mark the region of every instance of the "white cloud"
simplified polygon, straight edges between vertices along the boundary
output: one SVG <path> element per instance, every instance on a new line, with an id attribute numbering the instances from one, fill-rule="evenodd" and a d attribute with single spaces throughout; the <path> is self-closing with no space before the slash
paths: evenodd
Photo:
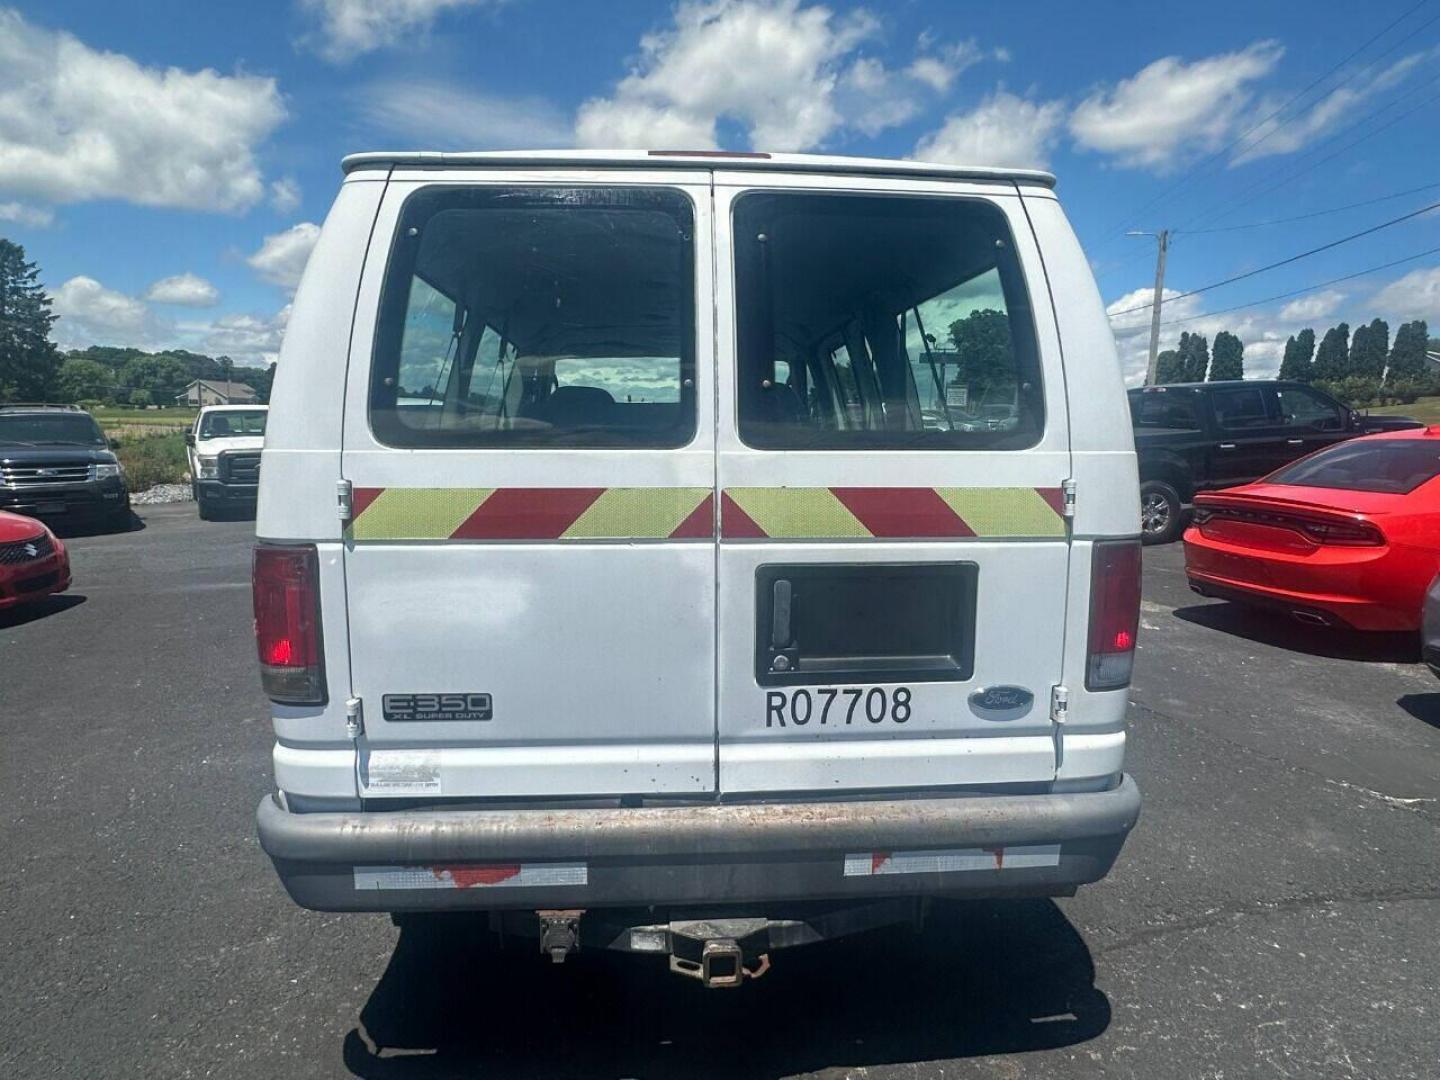
<path id="1" fill-rule="evenodd" d="M 957 42 L 947 46 L 936 48 L 933 36 L 928 31 L 920 35 L 918 47 L 922 54 L 916 57 L 906 69 L 906 73 L 912 78 L 928 86 L 937 93 L 946 93 L 958 76 L 985 58 L 984 52 L 974 39 Z M 999 53 L 1004 50 L 996 50 L 996 59 L 1000 58 Z"/>
<path id="2" fill-rule="evenodd" d="M 228 356 L 242 366 L 265 366 L 277 359 L 291 309 L 289 304 L 274 315 L 267 317 L 250 314 L 229 314 L 222 316 L 207 326 L 188 328 L 197 335 L 199 350 L 211 356 Z"/>
<path id="3" fill-rule="evenodd" d="M 1440 325 L 1440 266 L 1414 270 L 1379 290 L 1372 299 L 1370 307 L 1391 318 L 1401 320 L 1424 319 L 1430 324 L 1432 336 Z"/>
<path id="4" fill-rule="evenodd" d="M 270 186 L 270 205 L 277 213 L 288 214 L 298 207 L 301 197 L 301 191 L 300 186 L 294 178 L 287 176 L 272 182 Z"/>
<path id="5" fill-rule="evenodd" d="M 15 10 L 0 11 L 0 190 L 54 204 L 111 197 L 144 205 L 230 211 L 241 210 L 262 199 L 265 189 L 255 150 L 287 115 L 274 79 L 144 66 L 123 55 L 91 49 L 72 35 L 31 26 Z"/>
<path id="6" fill-rule="evenodd" d="M 1038 103 L 998 89 L 970 112 L 950 115 L 939 130 L 923 138 L 917 146 L 915 156 L 923 160 L 960 164 L 1044 168 L 1063 120 L 1063 105 L 1058 101 Z"/>
<path id="7" fill-rule="evenodd" d="M 533 148 L 567 146 L 574 140 L 569 117 L 544 99 L 491 96 L 439 82 L 412 79 L 374 82 L 361 93 L 362 106 L 369 120 L 381 130 L 405 141 L 409 145 L 422 144 L 435 149 Z"/>
<path id="8" fill-rule="evenodd" d="M 60 317 L 55 325 L 55 338 L 62 348 L 75 348 L 95 344 L 122 346 L 145 346 L 151 344 L 158 326 L 149 308 L 144 301 L 104 286 L 89 276 L 76 276 L 66 281 L 52 292 L 52 311 Z"/>
<path id="9" fill-rule="evenodd" d="M 334 63 L 342 63 L 378 49 L 394 45 L 409 36 L 426 33 L 441 14 L 458 9 L 476 6 L 484 0 L 302 0 L 301 7 L 318 19 L 321 26 L 309 42 L 322 57 Z"/>
<path id="10" fill-rule="evenodd" d="M 45 227 L 51 224 L 54 218 L 53 212 L 46 208 L 33 206 L 15 201 L 0 203 L 0 221 L 35 227 Z"/>
<path id="11" fill-rule="evenodd" d="M 1225 53 L 1188 63 L 1175 56 L 1159 59 L 1113 86 L 1098 88 L 1077 106 L 1070 118 L 1069 130 L 1079 145 L 1116 157 L 1122 164 L 1164 172 L 1173 171 L 1198 154 L 1216 150 L 1231 137 L 1253 98 L 1253 83 L 1272 72 L 1284 51 L 1277 43 L 1261 40 L 1238 52 Z"/>
<path id="12" fill-rule="evenodd" d="M 639 62 L 610 97 L 589 99 L 578 112 L 575 136 L 584 145 L 704 149 L 717 146 L 716 124 L 723 118 L 743 126 L 753 147 L 778 151 L 812 149 L 845 123 L 835 100 L 844 59 L 879 28 L 874 18 L 861 10 L 840 17 L 820 5 L 803 6 L 801 0 L 688 0 L 675 9 L 673 28 L 644 35 Z"/>
<path id="13" fill-rule="evenodd" d="M 1326 290 L 1298 298 L 1284 305 L 1279 314 L 1281 321 L 1301 321 L 1321 319 L 1334 314 L 1347 295 L 1337 290 Z"/>
<path id="14" fill-rule="evenodd" d="M 144 299 L 152 302 L 200 308 L 213 306 L 219 302 L 219 291 L 208 280 L 188 272 L 155 281 L 146 291 Z"/>
<path id="15" fill-rule="evenodd" d="M 319 225 L 303 221 L 282 232 L 266 236 L 258 250 L 246 258 L 246 262 L 263 280 L 292 290 L 299 282 L 307 261 L 320 233 Z"/>
<path id="16" fill-rule="evenodd" d="M 1284 109 L 1286 99 L 1277 96 L 1264 98 L 1254 107 L 1255 121 L 1245 123 L 1246 129 L 1257 123 L 1245 136 L 1233 155 L 1231 165 L 1237 165 L 1269 156 L 1291 153 L 1304 148 L 1321 135 L 1333 129 L 1360 104 L 1405 80 L 1409 74 L 1435 58 L 1440 49 L 1405 57 L 1373 76 L 1354 85 L 1340 86 L 1305 110 L 1294 113 Z"/>

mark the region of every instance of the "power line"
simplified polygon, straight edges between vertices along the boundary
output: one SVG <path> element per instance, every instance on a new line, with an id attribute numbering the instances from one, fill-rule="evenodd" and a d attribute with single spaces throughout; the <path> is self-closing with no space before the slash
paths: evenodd
<path id="1" fill-rule="evenodd" d="M 1440 187 L 1440 181 L 1380 197 L 1294 216 L 1244 224 L 1189 230 L 1183 230 L 1184 235 L 1197 235 L 1228 232 L 1285 224 L 1314 218 L 1392 200 L 1416 193 Z M 1176 230 L 1177 234 L 1183 231 Z"/>
<path id="2" fill-rule="evenodd" d="M 1359 271 L 1305 287 L 1215 311 L 1168 320 L 1161 323 L 1162 327 L 1220 315 L 1316 291 L 1326 287 L 1387 269 L 1434 254 L 1440 253 L 1440 245 L 1430 249 Z"/>
<path id="3" fill-rule="evenodd" d="M 1267 116 L 1248 127 L 1223 147 L 1210 154 L 1184 176 L 1167 187 L 1140 208 L 1128 222 L 1117 227 L 1102 242 L 1108 242 L 1130 227 L 1146 211 L 1191 182 L 1253 132 L 1278 117 L 1313 89 L 1343 67 L 1400 23 L 1430 1 L 1420 0 L 1341 60 L 1327 69 L 1318 77 Z M 1440 17 L 1437 16 L 1403 37 L 1377 59 L 1359 70 L 1363 71 L 1426 28 Z M 1264 141 L 1276 129 L 1272 130 L 1254 145 Z M 1350 81 L 1356 72 L 1339 85 Z"/>
<path id="4" fill-rule="evenodd" d="M 1300 260 L 1374 233 L 1425 213 L 1440 206 L 1437 202 L 1372 227 L 1267 265 L 1170 297 L 1161 297 L 1159 303 L 1164 304 L 1212 290 Z M 1111 314 L 1111 318 L 1147 308 L 1152 304 L 1143 304 Z"/>

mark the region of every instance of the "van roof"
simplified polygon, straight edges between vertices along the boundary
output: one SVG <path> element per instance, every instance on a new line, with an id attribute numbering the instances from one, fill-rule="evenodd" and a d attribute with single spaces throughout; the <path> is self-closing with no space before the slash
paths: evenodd
<path id="1" fill-rule="evenodd" d="M 489 166 L 518 166 L 616 168 L 686 168 L 707 167 L 769 171 L 860 174 L 917 177 L 940 177 L 989 181 L 1000 180 L 1054 187 L 1055 177 L 1046 171 L 979 165 L 956 165 L 903 160 L 823 155 L 723 151 L 619 150 L 464 151 L 460 152 L 421 151 L 369 152 L 348 155 L 342 159 L 342 168 L 347 174 L 358 169 L 397 166 L 432 168 Z"/>

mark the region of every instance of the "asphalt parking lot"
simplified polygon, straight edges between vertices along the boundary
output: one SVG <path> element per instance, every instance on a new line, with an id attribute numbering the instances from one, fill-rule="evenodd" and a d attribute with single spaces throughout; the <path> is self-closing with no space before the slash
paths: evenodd
<path id="1" fill-rule="evenodd" d="M 270 785 L 268 713 L 254 668 L 248 589 L 250 522 L 200 523 L 189 504 L 143 508 L 144 530 L 71 539 L 75 589 L 35 611 L 0 615 L 0 1077 L 533 1077 L 848 1076 L 881 1077 L 1435 1077 L 1440 1054 L 1440 684 L 1419 663 L 1409 639 L 1359 640 L 1243 613 L 1186 591 L 1178 546 L 1147 551 L 1142 641 L 1133 697 L 1131 767 L 1147 799 L 1142 820 L 1111 877 L 1072 899 L 942 906 L 924 935 L 896 930 L 778 955 L 771 974 L 738 993 L 705 990 L 668 974 L 657 960 L 584 952 L 555 969 L 525 946 L 499 953 L 482 942 L 397 931 L 384 916 L 332 916 L 299 911 L 284 896 L 254 838 L 253 807 Z"/>

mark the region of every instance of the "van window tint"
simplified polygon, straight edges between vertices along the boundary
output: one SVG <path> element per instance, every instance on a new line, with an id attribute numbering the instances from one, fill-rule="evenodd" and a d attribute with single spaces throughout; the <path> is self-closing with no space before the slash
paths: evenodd
<path id="1" fill-rule="evenodd" d="M 1138 428 L 1180 430 L 1200 430 L 1200 423 L 1196 411 L 1194 394 L 1186 391 L 1165 390 L 1131 393 L 1130 400 L 1133 425 Z"/>
<path id="2" fill-rule="evenodd" d="M 1005 217 L 995 205 L 974 199 L 853 195 L 754 193 L 737 199 L 734 215 L 736 260 L 740 435 L 751 446 L 774 449 L 1023 448 L 1037 442 L 1043 429 L 1044 405 L 1030 301 Z"/>
<path id="3" fill-rule="evenodd" d="M 380 441 L 401 447 L 678 446 L 688 442 L 695 429 L 692 211 L 684 195 L 673 190 L 626 188 L 436 188 L 415 193 L 403 208 L 383 287 L 370 389 L 371 425 Z"/>

